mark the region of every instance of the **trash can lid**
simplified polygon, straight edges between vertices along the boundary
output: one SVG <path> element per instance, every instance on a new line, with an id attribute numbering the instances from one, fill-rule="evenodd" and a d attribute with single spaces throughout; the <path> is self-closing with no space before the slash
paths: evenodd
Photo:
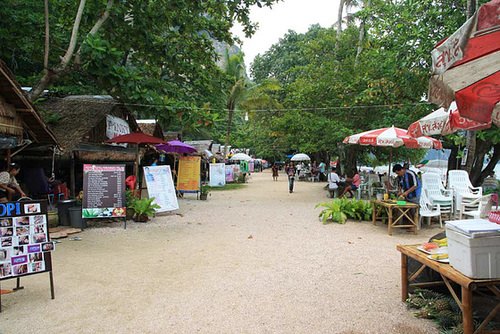
<path id="1" fill-rule="evenodd" d="M 76 199 L 69 199 L 67 200 L 62 200 L 58 202 L 60 203 L 72 203 L 76 202 Z"/>

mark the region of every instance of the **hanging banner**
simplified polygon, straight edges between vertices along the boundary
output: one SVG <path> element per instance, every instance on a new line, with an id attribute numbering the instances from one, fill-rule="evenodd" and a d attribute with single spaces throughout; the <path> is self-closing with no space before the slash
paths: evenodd
<path id="1" fill-rule="evenodd" d="M 226 182 L 225 175 L 225 171 L 226 171 L 224 163 L 213 163 L 209 165 L 210 170 L 209 171 L 210 181 L 209 183 L 210 187 L 224 187 Z"/>
<path id="2" fill-rule="evenodd" d="M 185 156 L 179 158 L 179 167 L 177 183 L 177 191 L 184 193 L 196 193 L 199 191 L 200 183 L 200 171 L 201 157 Z"/>
<path id="3" fill-rule="evenodd" d="M 25 202 L 14 202 L 0 203 L 0 280 L 26 275 L 52 271 L 52 264 L 50 251 L 54 250 L 54 243 L 50 241 L 47 219 L 47 201 L 27 201 Z"/>
<path id="4" fill-rule="evenodd" d="M 234 182 L 234 174 L 233 165 L 225 165 L 225 181 L 228 182 Z"/>
<path id="5" fill-rule="evenodd" d="M 160 206 L 160 208 L 155 211 L 160 212 L 178 210 L 179 208 L 171 171 L 168 165 L 160 166 L 152 166 L 144 167 L 144 172 L 149 198 L 154 198 L 152 203 Z"/>
<path id="6" fill-rule="evenodd" d="M 254 172 L 255 164 L 254 162 L 249 162 L 248 165 L 248 171 L 250 172 Z"/>
<path id="7" fill-rule="evenodd" d="M 84 164 L 83 185 L 82 214 L 82 218 L 97 218 L 126 217 L 125 174 L 125 165 L 96 165 Z"/>

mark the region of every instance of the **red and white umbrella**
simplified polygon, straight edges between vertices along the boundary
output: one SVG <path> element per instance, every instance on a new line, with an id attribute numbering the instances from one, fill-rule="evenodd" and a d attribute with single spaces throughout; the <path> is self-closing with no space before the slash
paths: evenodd
<path id="1" fill-rule="evenodd" d="M 387 147 L 399 147 L 404 145 L 408 148 L 416 148 L 439 149 L 443 147 L 440 141 L 433 138 L 424 136 L 416 138 L 409 136 L 407 130 L 402 129 L 392 126 L 392 127 L 377 129 L 364 132 L 346 137 L 343 142 L 351 144 L 367 145 Z"/>
<path id="2" fill-rule="evenodd" d="M 433 66 L 433 75 L 430 80 L 429 101 L 446 108 L 450 105 L 452 101 L 456 101 L 460 115 L 469 119 L 484 123 L 492 122 L 496 125 L 500 126 L 500 18 L 498 14 L 500 10 L 500 0 L 494 0 L 481 6 L 479 10 L 456 32 L 438 45 L 432 50 Z"/>
<path id="3" fill-rule="evenodd" d="M 436 110 L 419 120 L 411 124 L 408 130 L 408 134 L 413 137 L 436 135 L 445 135 L 450 134 L 459 130 L 480 130 L 488 128 L 491 126 L 491 122 L 485 123 L 474 121 L 461 116 L 459 112 L 455 101 L 453 101 L 448 110 L 442 107 Z"/>
<path id="4" fill-rule="evenodd" d="M 366 145 L 386 147 L 391 147 L 390 153 L 389 170 L 388 176 L 390 175 L 392 158 L 392 147 L 406 146 L 408 148 L 414 148 L 439 149 L 443 147 L 440 141 L 433 138 L 424 136 L 416 138 L 410 137 L 407 130 L 401 129 L 393 126 L 388 128 L 383 128 L 364 132 L 346 137 L 343 142 L 344 143 Z"/>

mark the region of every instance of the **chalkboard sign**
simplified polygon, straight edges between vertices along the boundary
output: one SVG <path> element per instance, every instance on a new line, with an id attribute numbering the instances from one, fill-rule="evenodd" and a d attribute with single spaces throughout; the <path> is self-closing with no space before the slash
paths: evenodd
<path id="1" fill-rule="evenodd" d="M 125 175 L 125 165 L 94 165 L 86 164 L 84 167 L 83 185 L 82 218 L 98 218 L 121 217 L 126 217 Z"/>
<path id="2" fill-rule="evenodd" d="M 52 271 L 52 264 L 50 251 L 54 250 L 54 243 L 50 241 L 47 219 L 47 201 L 24 201 L 22 202 L 16 202 L 0 203 L 0 280 L 50 271 Z"/>

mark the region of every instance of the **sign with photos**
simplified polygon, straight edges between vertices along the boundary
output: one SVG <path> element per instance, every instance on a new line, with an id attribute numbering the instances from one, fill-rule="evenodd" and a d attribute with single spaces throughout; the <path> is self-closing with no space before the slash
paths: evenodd
<path id="1" fill-rule="evenodd" d="M 25 201 L 23 202 L 14 202 L 0 203 L 0 280 L 26 275 L 44 272 L 52 270 L 51 257 L 50 252 L 54 250 L 54 243 L 50 241 L 49 234 L 47 216 L 47 201 Z"/>

